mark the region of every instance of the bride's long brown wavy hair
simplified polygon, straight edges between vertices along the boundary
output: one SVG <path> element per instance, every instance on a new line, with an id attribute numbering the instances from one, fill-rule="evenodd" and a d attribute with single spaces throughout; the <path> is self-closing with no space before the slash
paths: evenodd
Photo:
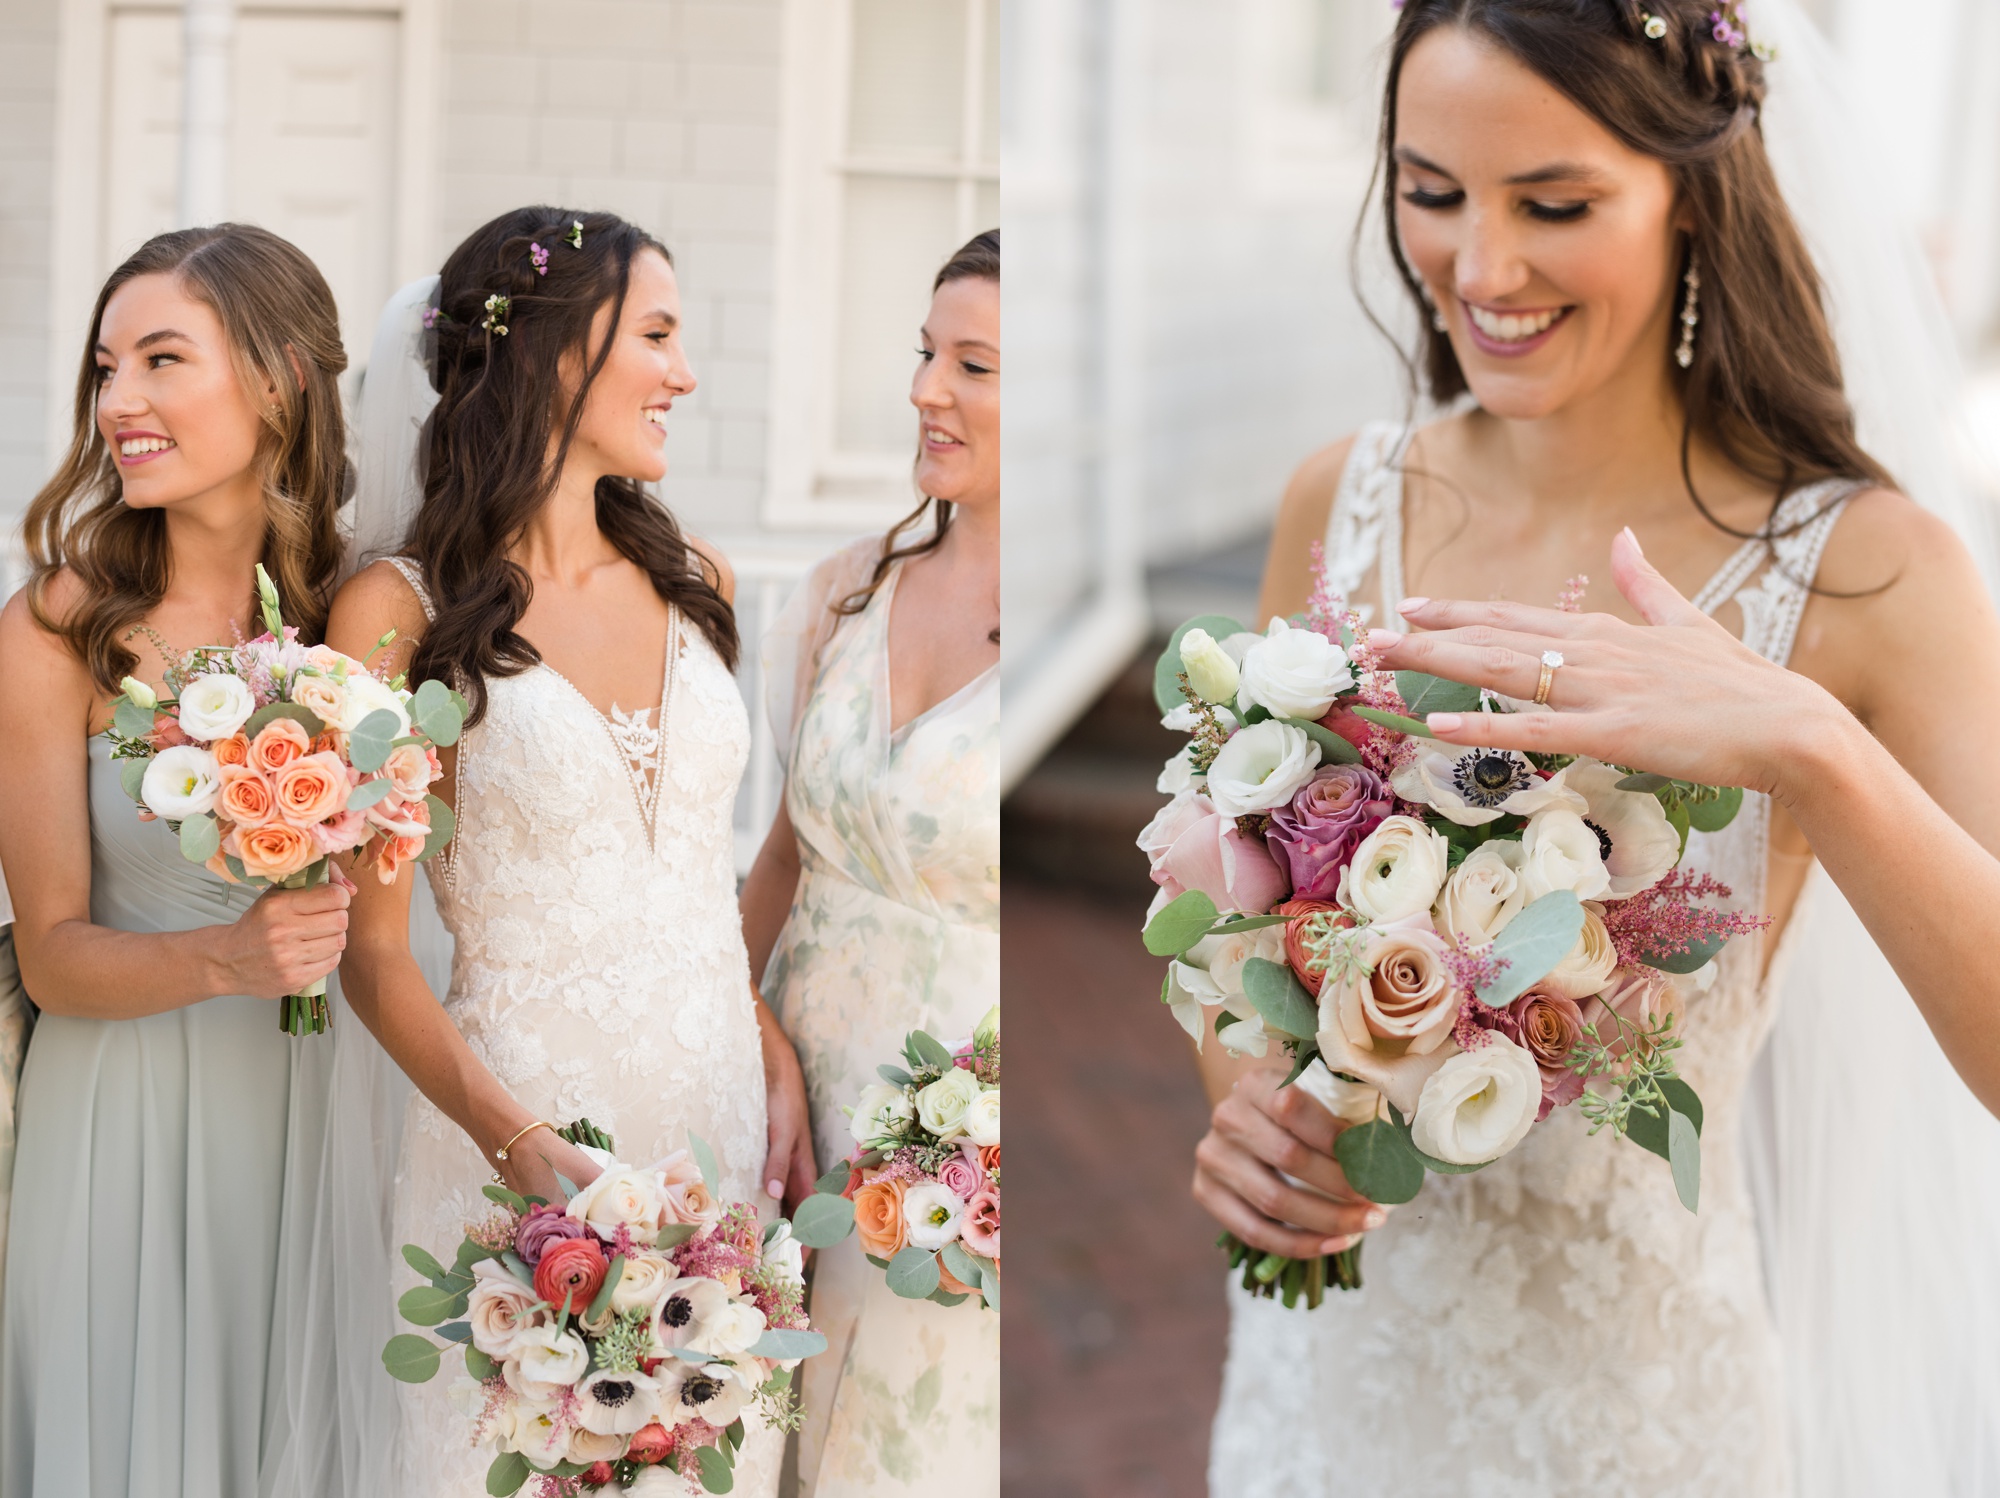
<path id="1" fill-rule="evenodd" d="M 1713 0 L 1406 0 L 1391 41 L 1375 168 L 1391 253 L 1423 329 L 1410 370 L 1435 403 L 1450 402 L 1469 388 L 1449 337 L 1432 326 L 1422 283 L 1407 261 L 1395 231 L 1396 175 L 1393 157 L 1401 66 L 1418 40 L 1439 26 L 1458 25 L 1498 46 L 1570 99 L 1630 149 L 1666 163 L 1693 224 L 1687 251 L 1700 253 L 1699 327 L 1688 369 L 1672 367 L 1685 411 L 1681 464 L 1688 493 L 1706 520 L 1734 536 L 1770 536 L 1782 496 L 1803 483 L 1842 477 L 1893 487 L 1889 473 L 1859 445 L 1817 270 L 1779 189 L 1758 122 L 1766 91 L 1763 60 L 1749 47 L 1719 35 Z M 1772 515 L 1757 533 L 1736 531 L 1712 515 L 1694 487 L 1687 454 L 1695 434 L 1774 490 Z"/>
<path id="2" fill-rule="evenodd" d="M 430 371 L 440 398 L 422 433 L 424 495 L 406 550 L 422 567 L 437 610 L 415 653 L 411 675 L 458 681 L 468 700 L 470 723 L 484 716 L 487 678 L 517 675 L 540 663 L 539 651 L 515 630 L 533 595 L 530 575 L 506 554 L 554 494 L 592 384 L 610 354 L 626 298 L 634 256 L 649 250 L 673 259 L 662 243 L 616 215 L 532 205 L 503 214 L 472 232 L 441 269 Z M 739 654 L 736 623 L 711 564 L 690 547 L 670 512 L 631 477 L 605 476 L 595 486 L 597 527 L 618 551 L 646 572 L 659 595 L 693 621 L 732 670 Z M 595 316 L 608 304 L 611 316 L 602 344 L 588 347 Z M 561 369 L 567 355 L 583 370 L 576 390 L 566 394 Z"/>
<path id="3" fill-rule="evenodd" d="M 65 458 L 28 508 L 23 527 L 31 568 L 25 594 L 35 621 L 65 642 L 89 670 L 97 688 L 111 694 L 138 661 L 127 642 L 144 617 L 165 595 L 173 567 L 163 510 L 126 507 L 115 456 L 97 426 L 98 370 L 96 350 L 105 308 L 118 289 L 143 274 L 173 274 L 187 293 L 213 308 L 222 324 L 239 377 L 249 390 L 276 389 L 277 403 L 256 402 L 265 422 L 253 461 L 264 493 L 267 530 L 262 560 L 284 600 L 286 617 L 310 643 L 322 638 L 341 552 L 335 517 L 349 478 L 338 378 L 347 365 L 333 295 L 316 265 L 290 242 L 256 226 L 227 223 L 165 233 L 148 241 L 109 276 L 95 301 L 73 403 L 74 432 Z M 80 583 L 76 603 L 65 612 L 53 607 L 49 590 L 65 569 Z M 255 597 L 254 578 L 244 578 L 246 601 Z"/>

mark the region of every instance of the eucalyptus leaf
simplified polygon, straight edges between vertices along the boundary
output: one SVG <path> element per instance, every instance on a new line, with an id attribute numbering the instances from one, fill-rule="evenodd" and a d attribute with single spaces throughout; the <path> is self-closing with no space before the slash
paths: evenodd
<path id="1" fill-rule="evenodd" d="M 1288 915 L 1268 914 L 1249 916 L 1232 916 L 1215 925 L 1208 934 L 1217 935 L 1234 934 L 1288 923 L 1295 917 Z"/>
<path id="2" fill-rule="evenodd" d="M 746 1351 L 752 1356 L 775 1361 L 780 1361 L 810 1357 L 825 1351 L 828 1345 L 826 1337 L 821 1333 L 808 1330 L 766 1328 Z"/>
<path id="3" fill-rule="evenodd" d="M 428 1284 L 411 1289 L 403 1294 L 398 1301 L 399 1312 L 406 1320 L 421 1326 L 436 1326 L 453 1314 L 452 1307 L 457 1297 L 451 1292 Z"/>
<path id="4" fill-rule="evenodd" d="M 254 738 L 266 725 L 280 718 L 290 719 L 300 724 L 309 738 L 315 738 L 326 731 L 326 725 L 320 717 L 300 704 L 288 702 L 275 702 L 253 712 L 240 730 L 248 737 Z"/>
<path id="5" fill-rule="evenodd" d="M 1305 733 L 1321 749 L 1321 765 L 1359 764 L 1360 752 L 1350 741 L 1316 721 L 1297 718 L 1285 718 L 1280 721 Z"/>
<path id="6" fill-rule="evenodd" d="M 1262 1017 L 1268 1029 L 1301 1040 L 1312 1039 L 1318 1028 L 1318 1011 L 1315 1003 L 1288 966 L 1260 958 L 1251 958 L 1243 964 L 1242 977 L 1245 993 Z"/>
<path id="7" fill-rule="evenodd" d="M 954 1241 L 946 1244 L 938 1253 L 943 1266 L 959 1281 L 970 1288 L 976 1289 L 981 1285 L 983 1277 L 982 1272 L 974 1256 L 967 1252 L 959 1242 Z"/>
<path id="8" fill-rule="evenodd" d="M 724 1428 L 723 1435 L 732 1452 L 740 1451 L 746 1432 L 742 1419 L 740 1417 Z"/>
<path id="9" fill-rule="evenodd" d="M 419 1245 L 407 1244 L 402 1249 L 402 1258 L 420 1275 L 432 1281 L 443 1279 L 447 1272 L 435 1257 Z"/>
<path id="10" fill-rule="evenodd" d="M 822 1175 L 815 1183 L 815 1193 L 838 1195 L 843 1194 L 852 1172 L 850 1167 L 845 1161 L 841 1161 Z"/>
<path id="11" fill-rule="evenodd" d="M 911 1085 L 914 1080 L 910 1073 L 898 1067 L 885 1063 L 877 1066 L 878 1075 L 891 1086 L 904 1087 Z"/>
<path id="12" fill-rule="evenodd" d="M 720 1196 L 720 1173 L 717 1159 L 710 1144 L 700 1136 L 690 1131 L 688 1137 L 693 1158 L 701 1172 L 703 1181 L 711 1196 Z M 567 1193 L 573 1197 L 576 1193 L 572 1187 Z"/>
<path id="13" fill-rule="evenodd" d="M 390 753 L 394 740 L 399 736 L 401 727 L 397 715 L 384 707 L 368 713 L 349 733 L 349 757 L 355 768 L 365 773 L 371 773 L 382 768 Z"/>
<path id="14" fill-rule="evenodd" d="M 1626 1138 L 1664 1159 L 1670 1159 L 1670 1143 L 1667 1120 L 1656 1103 L 1650 1104 L 1658 1111 L 1646 1112 L 1635 1107 L 1626 1114 Z M 1699 1135 L 1702 1127 L 1703 1111 L 1699 1097 L 1685 1081 L 1676 1076 L 1660 1081 L 1660 1090 L 1666 1097 L 1668 1108 L 1687 1117 Z"/>
<path id="15" fill-rule="evenodd" d="M 1687 951 L 1673 954 L 1641 957 L 1641 964 L 1666 972 L 1679 975 L 1691 974 L 1707 964 L 1727 945 L 1727 937 L 1716 932 L 1692 943 Z"/>
<path id="16" fill-rule="evenodd" d="M 469 1345 L 471 1337 L 469 1321 L 457 1320 L 435 1327 L 436 1334 L 451 1343 Z"/>
<path id="17" fill-rule="evenodd" d="M 1630 792 L 1645 793 L 1654 793 L 1666 787 L 1672 783 L 1669 778 L 1650 772 L 1637 772 L 1625 776 L 1616 782 L 1613 788 Z"/>
<path id="18" fill-rule="evenodd" d="M 1280 1085 L 1280 1090 L 1295 1083 L 1309 1065 L 1321 1055 L 1315 1041 L 1306 1041 L 1299 1044 L 1294 1055 L 1292 1067 Z"/>
<path id="19" fill-rule="evenodd" d="M 610 1304 L 611 1298 L 623 1274 L 626 1260 L 624 1255 L 616 1253 L 611 1260 L 602 1285 L 586 1312 L 586 1319 L 593 1322 L 603 1315 Z"/>
<path id="20" fill-rule="evenodd" d="M 560 1172 L 556 1172 L 556 1180 L 566 1199 L 573 1198 L 577 1195 L 580 1188 L 571 1180 Z"/>
<path id="21" fill-rule="evenodd" d="M 456 818 L 452 808 L 440 798 L 428 793 L 424 799 L 429 815 L 430 831 L 416 861 L 421 862 L 433 856 L 452 839 L 456 828 Z"/>
<path id="22" fill-rule="evenodd" d="M 656 1246 L 663 1249 L 676 1246 L 691 1239 L 698 1230 L 699 1225 L 688 1223 L 664 1224 L 658 1231 L 656 1238 Z"/>
<path id="23" fill-rule="evenodd" d="M 988 1262 L 982 1262 L 981 1289 L 982 1296 L 987 1306 L 996 1312 L 1000 1311 L 1000 1275 L 996 1266 Z"/>
<path id="24" fill-rule="evenodd" d="M 398 1334 L 388 1341 L 382 1355 L 383 1364 L 390 1375 L 406 1383 L 423 1383 L 433 1377 L 439 1369 L 442 1349 L 426 1338 L 412 1334 Z"/>
<path id="25" fill-rule="evenodd" d="M 1738 787 L 1716 788 L 1716 794 L 1699 799 L 1690 798 L 1687 805 L 1688 819 L 1693 830 L 1709 833 L 1721 831 L 1732 822 L 1740 810 L 1744 792 Z"/>
<path id="26" fill-rule="evenodd" d="M 1154 956 L 1174 957 L 1185 953 L 1207 934 L 1217 921 L 1219 913 L 1212 899 L 1201 891 L 1189 890 L 1178 896 L 1153 916 L 1144 929 L 1143 941 L 1147 951 Z"/>
<path id="27" fill-rule="evenodd" d="M 179 837 L 180 847 L 184 858 L 193 863 L 206 864 L 220 848 L 220 832 L 215 818 L 207 813 L 186 818 L 181 824 Z"/>
<path id="28" fill-rule="evenodd" d="M 396 791 L 395 783 L 386 777 L 364 781 L 352 787 L 346 798 L 346 809 L 350 811 L 362 811 L 377 804 L 390 797 Z"/>
<path id="29" fill-rule="evenodd" d="M 799 1203 L 791 1218 L 793 1236 L 803 1245 L 813 1248 L 827 1248 L 844 1240 L 854 1229 L 854 1209 L 852 1201 L 836 1193 L 816 1192 Z"/>
<path id="30" fill-rule="evenodd" d="M 902 1298 L 925 1299 L 938 1289 L 940 1281 L 936 1256 L 930 1251 L 911 1246 L 901 1250 L 890 1260 L 886 1278 L 890 1289 Z"/>
<path id="31" fill-rule="evenodd" d="M 729 1493 L 733 1487 L 733 1466 L 729 1459 L 717 1446 L 698 1447 L 695 1454 L 701 1483 L 704 1490 L 714 1494 Z"/>
<path id="32" fill-rule="evenodd" d="M 1482 1003 L 1495 1008 L 1511 1003 L 1563 962 L 1574 948 L 1584 926 L 1584 912 L 1573 891 L 1555 889 L 1524 907 L 1500 932 L 1491 947 L 1493 957 L 1506 961 L 1494 979 L 1475 992 Z"/>
<path id="33" fill-rule="evenodd" d="M 531 1469 L 526 1457 L 517 1452 L 505 1452 L 497 1456 L 489 1468 L 486 1478 L 486 1492 L 494 1498 L 504 1498 L 518 1491 L 526 1482 L 531 1474 Z"/>
<path id="34" fill-rule="evenodd" d="M 1690 813 L 1685 801 L 1675 795 L 1665 802 L 1665 810 L 1669 822 L 1678 835 L 1680 847 L 1678 857 L 1684 857 L 1691 825 Z"/>
<path id="35" fill-rule="evenodd" d="M 1366 707 L 1356 707 L 1352 709 L 1355 715 L 1372 724 L 1405 735 L 1429 739 L 1435 737 L 1424 723 L 1397 714 Z"/>
<path id="36" fill-rule="evenodd" d="M 127 759 L 119 762 L 121 789 L 133 802 L 143 804 L 142 789 L 145 772 L 150 763 L 150 759 Z"/>
<path id="37" fill-rule="evenodd" d="M 1667 1120 L 1670 1165 L 1677 1194 L 1682 1204 L 1691 1212 L 1698 1211 L 1701 1161 L 1699 1134 L 1688 1117 L 1675 1110 L 1669 1112 Z"/>
<path id="38" fill-rule="evenodd" d="M 1477 712 L 1482 704 L 1479 688 L 1417 671 L 1398 671 L 1394 673 L 1398 693 L 1404 702 L 1411 717 L 1418 719 L 1431 712 Z"/>
<path id="39" fill-rule="evenodd" d="M 141 708 L 127 698 L 120 698 L 114 710 L 113 727 L 117 734 L 126 738 L 140 738 L 152 732 L 156 721 L 156 710 Z"/>
<path id="40" fill-rule="evenodd" d="M 1350 1184 L 1367 1200 L 1386 1206 L 1409 1202 L 1420 1192 L 1426 1171 L 1415 1149 L 1397 1127 L 1386 1119 L 1378 1119 L 1342 1130 L 1334 1143 L 1334 1152 Z"/>
<path id="41" fill-rule="evenodd" d="M 489 1183 L 482 1187 L 482 1193 L 490 1200 L 518 1214 L 525 1214 L 528 1208 L 524 1197 L 497 1183 Z"/>
<path id="42" fill-rule="evenodd" d="M 462 729 L 463 709 L 453 701 L 453 694 L 443 681 L 432 679 L 421 684 L 412 697 L 409 707 L 413 725 L 435 744 L 445 748 L 455 743 Z"/>
<path id="43" fill-rule="evenodd" d="M 475 1379 L 482 1381 L 500 1372 L 500 1365 L 476 1347 L 468 1345 L 465 1350 L 465 1364 L 468 1374 Z"/>
<path id="44" fill-rule="evenodd" d="M 948 1292 L 941 1287 L 927 1298 L 930 1302 L 946 1307 L 950 1307 L 962 1304 L 970 1298 L 969 1294 Z"/>
<path id="45" fill-rule="evenodd" d="M 1199 627 L 1219 641 L 1231 635 L 1244 632 L 1244 626 L 1232 618 L 1219 615 L 1201 615 L 1187 621 L 1175 630 L 1167 646 L 1156 662 L 1154 685 L 1156 703 L 1163 714 L 1183 705 L 1186 700 L 1179 687 L 1178 677 L 1184 669 L 1180 653 L 1182 639 L 1189 630 Z"/>
<path id="46" fill-rule="evenodd" d="M 951 1051 L 925 1031 L 910 1031 L 906 1042 L 922 1064 L 938 1068 L 942 1071 L 951 1070 L 955 1064 Z"/>

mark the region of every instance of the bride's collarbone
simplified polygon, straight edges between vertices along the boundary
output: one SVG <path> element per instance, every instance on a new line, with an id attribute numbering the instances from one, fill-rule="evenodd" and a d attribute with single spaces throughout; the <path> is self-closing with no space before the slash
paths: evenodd
<path id="1" fill-rule="evenodd" d="M 639 603 L 551 600 L 539 608 L 533 604 L 516 626 L 516 632 L 534 647 L 543 666 L 569 684 L 607 718 L 615 708 L 627 714 L 660 706 L 663 696 L 671 610 L 657 597 Z"/>

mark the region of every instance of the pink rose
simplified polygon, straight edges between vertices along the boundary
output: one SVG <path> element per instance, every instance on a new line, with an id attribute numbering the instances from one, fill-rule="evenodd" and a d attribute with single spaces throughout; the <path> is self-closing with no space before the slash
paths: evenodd
<path id="1" fill-rule="evenodd" d="M 405 801 L 421 803 L 429 786 L 440 772 L 434 751 L 423 745 L 406 744 L 393 749 L 382 767 L 382 773 L 395 784 L 397 795 Z"/>
<path id="2" fill-rule="evenodd" d="M 984 1179 L 976 1164 L 967 1161 L 962 1154 L 944 1164 L 938 1174 L 938 1182 L 962 1200 L 969 1200 L 984 1183 Z"/>
<path id="3" fill-rule="evenodd" d="M 1192 790 L 1182 791 L 1160 811 L 1139 835 L 1138 845 L 1149 857 L 1152 880 L 1173 898 L 1194 889 L 1212 898 L 1218 909 L 1262 912 L 1287 893 L 1285 876 L 1260 839 L 1243 837 L 1232 819 L 1219 814 L 1208 797 Z"/>
<path id="4" fill-rule="evenodd" d="M 1000 1193 L 988 1187 L 974 1193 L 968 1202 L 960 1223 L 961 1243 L 968 1252 L 984 1258 L 997 1259 L 1001 1258 L 1000 1237 Z"/>
<path id="5" fill-rule="evenodd" d="M 1337 892 L 1340 874 L 1357 847 L 1395 807 L 1390 789 L 1375 772 L 1358 765 L 1322 766 L 1288 804 L 1274 811 L 1265 839 L 1271 852 L 1288 869 L 1295 899 L 1331 900 Z"/>
<path id="6" fill-rule="evenodd" d="M 1568 1056 L 1582 1037 L 1583 1020 L 1577 1001 L 1543 988 L 1532 988 L 1506 1008 L 1514 1020 L 1514 1036 L 1535 1061 L 1542 1075 L 1543 1100 L 1537 1119 L 1545 1118 L 1553 1108 L 1573 1102 L 1583 1090 L 1583 1077 L 1566 1066 Z"/>
<path id="7" fill-rule="evenodd" d="M 370 826 L 393 838 L 426 838 L 429 832 L 429 814 L 427 805 L 423 800 L 405 801 L 391 795 L 367 808 L 364 814 Z"/>
<path id="8" fill-rule="evenodd" d="M 346 852 L 366 842 L 370 834 L 364 815 L 360 812 L 344 810 L 309 830 L 320 853 L 327 854 Z"/>

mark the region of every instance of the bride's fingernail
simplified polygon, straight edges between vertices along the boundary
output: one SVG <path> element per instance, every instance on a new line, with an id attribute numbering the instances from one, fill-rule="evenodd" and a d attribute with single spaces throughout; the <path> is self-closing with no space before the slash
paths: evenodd
<path id="1" fill-rule="evenodd" d="M 1449 733 L 1457 731 L 1461 727 L 1462 715 L 1457 713 L 1442 712 L 1426 715 L 1426 726 L 1436 733 Z"/>
<path id="2" fill-rule="evenodd" d="M 1379 1206 L 1368 1212 L 1364 1219 L 1364 1227 L 1369 1230 L 1380 1228 L 1387 1220 L 1387 1212 Z"/>
<path id="3" fill-rule="evenodd" d="M 1366 641 L 1371 650 L 1382 651 L 1401 643 L 1405 637 L 1400 633 L 1389 629 L 1373 628 L 1367 632 Z"/>
<path id="4" fill-rule="evenodd" d="M 1623 529 L 1623 534 L 1631 544 L 1634 549 L 1643 559 L 1644 555 L 1643 548 L 1632 528 L 1628 526 Z"/>
<path id="5" fill-rule="evenodd" d="M 1429 605 L 1430 599 L 1424 596 L 1412 596 L 1404 599 L 1398 606 L 1398 613 L 1405 615 L 1410 615 Z"/>
<path id="6" fill-rule="evenodd" d="M 766 1194 L 774 1198 L 782 1198 L 783 1182 L 774 1178 L 766 1182 Z"/>

